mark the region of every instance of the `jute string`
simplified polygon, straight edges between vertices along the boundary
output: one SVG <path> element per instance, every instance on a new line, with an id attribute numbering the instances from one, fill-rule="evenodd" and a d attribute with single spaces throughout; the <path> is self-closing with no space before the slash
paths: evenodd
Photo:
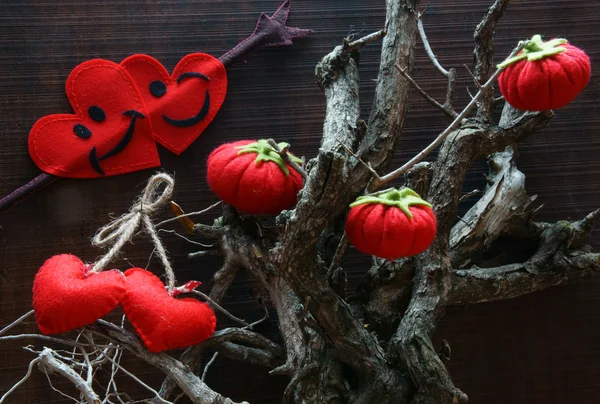
<path id="1" fill-rule="evenodd" d="M 141 197 L 136 200 L 128 212 L 100 229 L 92 239 L 92 245 L 103 248 L 110 246 L 110 250 L 93 265 L 92 272 L 100 272 L 118 255 L 125 243 L 131 240 L 140 224 L 144 226 L 145 230 L 150 236 L 155 247 L 156 253 L 164 265 L 167 279 L 167 289 L 170 293 L 175 286 L 175 275 L 165 250 L 154 226 L 152 219 L 166 204 L 170 202 L 174 186 L 174 178 L 164 173 L 160 173 L 151 177 Z"/>

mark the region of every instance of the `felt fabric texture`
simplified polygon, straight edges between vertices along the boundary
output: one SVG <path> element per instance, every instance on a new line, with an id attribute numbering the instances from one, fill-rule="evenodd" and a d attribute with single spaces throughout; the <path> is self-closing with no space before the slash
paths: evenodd
<path id="1" fill-rule="evenodd" d="M 412 190 L 406 188 L 400 191 L 395 190 L 376 196 L 370 196 L 360 197 L 352 206 L 347 219 L 345 229 L 349 241 L 361 252 L 389 260 L 416 255 L 426 250 L 431 244 L 435 238 L 437 227 L 435 215 L 428 203 L 424 201 Z"/>
<path id="2" fill-rule="evenodd" d="M 30 131 L 28 143 L 30 155 L 37 166 L 47 173 L 62 177 L 79 178 L 93 178 L 121 174 L 148 168 L 161 166 L 147 111 L 141 95 L 128 73 L 117 64 L 106 60 L 96 59 L 79 64 L 70 74 L 66 83 L 66 92 L 75 114 L 65 114 L 49 115 L 38 120 Z"/>
<path id="3" fill-rule="evenodd" d="M 127 290 L 121 302 L 126 315 L 148 349 L 152 352 L 159 352 L 171 349 L 181 348 L 200 343 L 211 336 L 214 332 L 216 325 L 216 318 L 214 313 L 207 304 L 192 298 L 177 299 L 169 295 L 162 281 L 152 273 L 140 268 L 132 268 L 125 272 Z"/>
<path id="4" fill-rule="evenodd" d="M 121 272 L 113 270 L 96 273 L 90 272 L 90 268 L 77 257 L 65 254 L 54 256 L 46 261 L 35 276 L 33 287 L 33 304 L 37 325 L 41 332 L 46 335 L 57 334 L 65 332 L 91 324 L 111 311 L 118 306 L 126 291 L 125 278 Z"/>
<path id="5" fill-rule="evenodd" d="M 227 88 L 227 74 L 224 66 L 219 60 L 209 55 L 201 53 L 194 53 L 186 56 L 180 61 L 170 75 L 163 65 L 155 59 L 147 55 L 138 54 L 129 57 L 121 62 L 121 66 L 131 75 L 142 95 L 148 108 L 156 141 L 171 151 L 179 155 L 192 143 L 196 140 L 216 116 L 225 99 Z"/>
<path id="6" fill-rule="evenodd" d="M 287 163 L 283 163 L 285 170 L 273 161 L 261 161 L 258 152 L 243 152 L 241 148 L 258 142 L 249 140 L 235 142 L 224 144 L 213 151 L 208 158 L 207 179 L 208 184 L 215 194 L 224 202 L 247 214 L 278 214 L 283 210 L 292 208 L 297 203 L 297 195 L 303 184 L 302 176 Z"/>
<path id="7" fill-rule="evenodd" d="M 565 48 L 562 52 L 535 60 L 524 59 L 509 65 L 503 70 L 498 79 L 500 91 L 508 103 L 519 110 L 539 111 L 561 108 L 573 101 L 576 97 L 588 84 L 591 74 L 591 66 L 589 57 L 580 49 L 567 43 L 558 46 Z"/>

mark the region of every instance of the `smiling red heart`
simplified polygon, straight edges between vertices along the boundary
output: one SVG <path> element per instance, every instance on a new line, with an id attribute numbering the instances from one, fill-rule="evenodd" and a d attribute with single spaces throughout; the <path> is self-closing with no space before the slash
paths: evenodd
<path id="1" fill-rule="evenodd" d="M 33 287 L 33 305 L 38 327 L 43 334 L 47 335 L 65 332 L 91 324 L 117 307 L 125 293 L 125 278 L 121 272 L 114 270 L 96 273 L 91 273 L 89 267 L 78 258 L 72 255 L 65 254 L 54 256 L 46 261 L 35 276 Z"/>
<path id="2" fill-rule="evenodd" d="M 178 63 L 171 76 L 160 62 L 150 56 L 139 54 L 131 56 L 122 61 L 121 65 L 132 77 L 146 102 L 156 141 L 174 153 L 181 154 L 189 145 L 195 141 L 211 122 L 217 114 L 225 99 L 227 88 L 227 76 L 225 68 L 219 60 L 207 54 L 195 53 L 186 56 Z"/>
<path id="3" fill-rule="evenodd" d="M 160 162 L 143 98 L 130 77 L 121 66 L 106 60 L 97 59 L 82 63 L 73 70 L 67 79 L 66 92 L 75 114 L 60 114 L 47 116 L 37 121 L 29 134 L 29 149 L 31 157 L 39 168 L 48 173 L 63 177 L 80 178 L 90 178 L 114 175 L 160 166 Z"/>
<path id="4" fill-rule="evenodd" d="M 207 304 L 191 298 L 176 299 L 169 294 L 161 280 L 152 273 L 140 268 L 132 268 L 125 272 L 127 290 L 121 302 L 126 315 L 142 339 L 147 348 L 152 352 L 159 352 L 170 349 L 180 348 L 200 343 L 212 335 L 216 325 L 216 318 L 214 313 Z"/>

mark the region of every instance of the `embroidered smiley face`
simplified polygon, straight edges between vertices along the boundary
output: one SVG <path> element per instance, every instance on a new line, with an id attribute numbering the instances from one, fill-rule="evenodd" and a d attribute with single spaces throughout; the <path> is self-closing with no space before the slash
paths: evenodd
<path id="1" fill-rule="evenodd" d="M 227 77 L 225 68 L 219 60 L 209 55 L 200 53 L 194 53 L 186 56 L 178 63 L 171 76 L 160 62 L 147 55 L 133 55 L 121 62 L 121 66 L 130 74 L 141 93 L 148 108 L 150 118 L 156 141 L 174 153 L 180 154 L 199 136 L 214 118 L 224 101 L 227 88 Z"/>
<path id="2" fill-rule="evenodd" d="M 121 66 L 109 61 L 97 59 L 79 64 L 69 75 L 66 85 L 66 93 L 76 114 L 60 114 L 47 116 L 37 121 L 29 134 L 29 149 L 31 157 L 39 168 L 48 173 L 63 177 L 80 178 L 90 178 L 121 174 L 147 168 L 161 166 L 157 151 L 147 110 L 141 95 L 131 78 Z"/>

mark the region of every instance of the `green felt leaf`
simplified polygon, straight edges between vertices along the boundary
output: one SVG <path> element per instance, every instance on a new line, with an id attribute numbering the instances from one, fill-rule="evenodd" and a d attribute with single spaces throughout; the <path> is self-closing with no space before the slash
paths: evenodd
<path id="1" fill-rule="evenodd" d="M 413 216 L 409 209 L 410 206 L 425 206 L 429 207 L 433 206 L 421 198 L 416 192 L 409 188 L 403 188 L 399 190 L 394 189 L 378 194 L 367 195 L 359 197 L 356 201 L 351 204 L 350 207 L 358 206 L 364 204 L 379 204 L 398 207 L 400 209 L 412 220 Z"/>
<path id="2" fill-rule="evenodd" d="M 563 38 L 557 38 L 547 42 L 543 41 L 540 35 L 534 35 L 527 43 L 520 54 L 506 60 L 498 65 L 497 67 L 501 69 L 525 59 L 529 61 L 541 60 L 542 59 L 565 51 L 566 47 L 560 46 L 568 42 Z"/>
<path id="3" fill-rule="evenodd" d="M 290 174 L 285 162 L 278 152 L 264 139 L 261 139 L 256 142 L 246 145 L 237 147 L 239 149 L 238 155 L 250 153 L 256 153 L 257 155 L 255 162 L 266 162 L 268 161 L 276 163 L 280 169 L 284 172 L 287 177 Z M 287 154 L 289 159 L 301 165 L 302 160 L 288 152 Z M 283 142 L 278 143 L 278 147 L 282 150 L 289 148 L 290 144 Z"/>

